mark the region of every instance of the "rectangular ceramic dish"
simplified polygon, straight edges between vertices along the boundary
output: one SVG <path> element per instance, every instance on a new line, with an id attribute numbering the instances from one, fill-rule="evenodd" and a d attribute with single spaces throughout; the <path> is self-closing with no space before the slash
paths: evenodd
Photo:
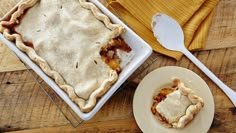
<path id="1" fill-rule="evenodd" d="M 135 54 L 133 58 L 122 71 L 119 75 L 119 79 L 117 81 L 104 96 L 101 97 L 101 98 L 93 109 L 93 110 L 88 113 L 84 113 L 80 111 L 79 107 L 73 102 L 71 100 L 63 90 L 59 88 L 55 82 L 49 77 L 33 62 L 30 59 L 26 54 L 22 52 L 17 48 L 13 42 L 11 42 L 4 38 L 4 37 L 1 33 L 0 36 L 0 40 L 4 42 L 22 61 L 30 67 L 59 95 L 72 109 L 82 120 L 88 120 L 92 118 L 100 109 L 104 104 L 116 91 L 139 66 L 151 55 L 152 51 L 151 47 L 143 40 L 128 27 L 120 20 L 115 16 L 97 0 L 89 0 L 92 2 L 105 14 L 110 18 L 113 23 L 115 23 L 120 24 L 125 27 L 126 31 L 126 32 L 121 35 L 122 37 L 132 49 L 133 50 Z M 9 17 L 7 16 L 11 15 L 12 11 L 7 15 L 3 19 Z"/>

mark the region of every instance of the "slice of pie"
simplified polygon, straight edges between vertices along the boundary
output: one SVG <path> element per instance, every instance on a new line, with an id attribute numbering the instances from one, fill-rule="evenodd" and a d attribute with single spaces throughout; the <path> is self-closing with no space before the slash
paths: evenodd
<path id="1" fill-rule="evenodd" d="M 118 75 L 122 68 L 121 63 L 121 58 L 118 57 L 119 53 L 132 53 L 130 47 L 125 43 L 123 39 L 119 37 L 124 31 L 124 27 L 117 24 L 112 24 L 107 16 L 100 12 L 98 8 L 92 3 L 85 0 L 28 0 L 21 4 L 18 8 L 11 16 L 8 21 L 4 21 L 0 22 L 0 31 L 8 40 L 15 41 L 17 47 L 28 55 L 32 60 L 38 64 L 45 73 L 55 80 L 55 81 L 69 96 L 80 108 L 84 112 L 90 112 L 96 104 L 98 98 L 104 95 L 116 81 L 118 79 Z"/>
<path id="2" fill-rule="evenodd" d="M 203 107 L 204 103 L 201 97 L 197 96 L 190 88 L 185 87 L 184 83 L 178 79 L 173 80 L 174 84 L 172 87 L 162 89 L 158 94 L 154 96 L 154 100 L 153 105 L 151 108 L 152 114 L 157 115 L 162 124 L 163 124 L 168 127 L 178 128 L 182 128 L 186 126 Z"/>

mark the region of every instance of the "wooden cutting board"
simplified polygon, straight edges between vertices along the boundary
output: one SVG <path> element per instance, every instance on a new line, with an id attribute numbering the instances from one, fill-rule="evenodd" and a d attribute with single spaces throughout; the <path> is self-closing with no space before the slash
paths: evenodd
<path id="1" fill-rule="evenodd" d="M 209 32 L 209 35 L 206 42 L 206 47 L 202 50 L 209 50 L 223 48 L 235 47 L 236 45 L 236 38 L 235 40 L 236 32 L 236 17 L 234 17 L 234 14 L 236 14 L 236 10 L 233 5 L 235 5 L 236 1 L 220 1 L 214 13 L 213 21 Z M 5 45 L 0 42 L 0 72 L 12 71 L 25 69 L 24 65 L 18 59 L 11 50 L 8 49 Z M 10 10 L 16 4 L 21 0 L 0 0 L 0 18 Z"/>

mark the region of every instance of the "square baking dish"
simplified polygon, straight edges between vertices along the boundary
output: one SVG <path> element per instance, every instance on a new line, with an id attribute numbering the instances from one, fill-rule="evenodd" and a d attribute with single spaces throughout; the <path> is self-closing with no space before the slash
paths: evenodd
<path id="1" fill-rule="evenodd" d="M 49 77 L 24 53 L 17 48 L 13 42 L 11 42 L 4 38 L 4 37 L 1 33 L 0 36 L 0 40 L 4 42 L 20 59 L 39 75 L 56 93 L 64 100 L 79 117 L 83 120 L 88 120 L 92 118 L 100 109 L 105 103 L 119 88 L 128 78 L 147 58 L 151 55 L 152 51 L 151 47 L 120 20 L 115 16 L 105 7 L 98 1 L 96 0 L 88 0 L 93 3 L 105 14 L 110 18 L 113 23 L 121 24 L 121 25 L 125 27 L 126 31 L 126 32 L 121 35 L 127 44 L 131 47 L 135 54 L 131 61 L 124 67 L 122 71 L 119 75 L 119 79 L 116 82 L 110 89 L 110 90 L 106 92 L 104 96 L 101 97 L 98 101 L 96 105 L 89 113 L 85 113 L 81 112 L 78 106 L 72 101 L 71 100 L 63 90 L 59 88 L 57 84 Z M 11 15 L 12 11 L 11 11 L 2 19 L 4 19 Z"/>

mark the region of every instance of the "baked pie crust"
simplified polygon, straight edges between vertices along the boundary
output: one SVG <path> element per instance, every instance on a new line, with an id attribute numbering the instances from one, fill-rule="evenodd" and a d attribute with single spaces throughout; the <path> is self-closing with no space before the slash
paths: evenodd
<path id="1" fill-rule="evenodd" d="M 203 99 L 195 94 L 191 89 L 186 87 L 183 82 L 182 82 L 178 79 L 173 80 L 174 84 L 172 88 L 165 88 L 161 90 L 158 94 L 154 96 L 154 100 L 153 105 L 151 108 L 151 110 L 153 114 L 158 116 L 158 118 L 161 122 L 163 124 L 168 127 L 178 128 L 182 128 L 186 126 L 203 107 L 204 105 Z"/>
<path id="2" fill-rule="evenodd" d="M 98 98 L 105 94 L 105 93 L 118 78 L 118 72 L 107 65 L 101 57 L 100 52 L 102 48 L 107 48 L 109 43 L 111 45 L 113 40 L 124 32 L 124 27 L 117 24 L 112 24 L 107 16 L 100 12 L 98 8 L 92 3 L 85 0 L 28 0 L 19 5 L 18 9 L 11 16 L 8 21 L 4 21 L 0 22 L 0 31 L 9 41 L 15 41 L 17 47 L 28 55 L 32 60 L 38 64 L 45 73 L 55 80 L 59 87 L 65 91 L 71 99 L 74 102 L 79 106 L 82 112 L 90 112 L 96 104 Z"/>

